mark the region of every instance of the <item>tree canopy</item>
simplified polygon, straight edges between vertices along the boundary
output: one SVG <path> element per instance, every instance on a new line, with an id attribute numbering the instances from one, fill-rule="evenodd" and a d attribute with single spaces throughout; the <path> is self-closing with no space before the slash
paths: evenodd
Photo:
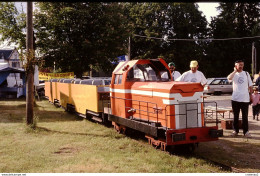
<path id="1" fill-rule="evenodd" d="M 10 45 L 11 41 L 12 42 L 19 45 L 20 48 L 25 48 L 26 42 L 26 36 L 23 30 L 26 26 L 26 23 L 25 14 L 19 14 L 13 2 L 1 2 L 0 5 L 0 32 L 1 36 L 0 40 L 3 41 L 8 41 Z"/>
<path id="2" fill-rule="evenodd" d="M 39 30 L 37 32 L 37 37 L 39 41 L 38 47 L 44 55 L 47 64 L 51 65 L 54 61 L 63 71 L 74 71 L 77 75 L 81 75 L 85 71 L 90 69 L 90 65 L 97 66 L 106 71 L 112 68 L 107 66 L 118 56 L 126 53 L 124 43 L 128 36 L 127 27 L 125 24 L 125 18 L 122 14 L 122 8 L 120 4 L 116 3 L 91 3 L 87 2 L 73 3 L 66 3 L 62 2 L 52 3 L 39 3 L 40 12 L 39 10 L 35 15 L 36 19 L 35 28 Z"/>
<path id="3" fill-rule="evenodd" d="M 252 44 L 254 41 L 259 54 L 259 38 L 239 40 L 207 41 L 191 41 L 167 40 L 170 39 L 187 39 L 216 38 L 214 39 L 248 37 L 260 35 L 260 17 L 259 15 L 260 7 L 260 2 L 246 3 L 220 3 L 219 9 L 220 14 L 212 19 L 211 23 L 209 24 L 196 3 L 174 3 L 170 2 L 156 3 L 146 2 L 138 3 L 114 2 L 110 3 L 98 2 L 77 2 L 73 3 L 59 2 L 38 2 L 36 11 L 34 13 L 34 28 L 37 49 L 45 59 L 45 66 L 52 67 L 55 61 L 55 66 L 63 71 L 74 71 L 79 77 L 92 66 L 110 73 L 113 68 L 112 63 L 117 56 L 124 55 L 128 53 L 128 38 L 131 37 L 131 59 L 145 58 L 143 59 L 163 57 L 167 62 L 174 61 L 178 71 L 183 72 L 189 70 L 189 62 L 192 60 L 199 60 L 200 69 L 208 77 L 216 77 L 225 76 L 233 70 L 234 61 L 238 59 L 245 59 L 245 70 L 251 71 Z M 9 39 L 9 41 L 16 42 L 21 48 L 25 48 L 25 21 L 26 14 L 19 14 L 16 9 L 13 2 L 2 2 L 0 5 L 0 28 L 1 40 Z"/>
<path id="4" fill-rule="evenodd" d="M 236 38 L 254 36 L 259 36 L 260 32 L 260 13 L 259 15 L 260 8 L 259 3 L 220 3 L 220 6 L 217 8 L 221 11 L 219 15 L 213 19 L 210 25 L 211 30 L 210 31 L 212 37 L 217 39 L 224 38 Z M 252 48 L 252 43 L 255 42 L 259 43 L 259 39 L 244 39 L 242 40 L 234 40 L 216 41 L 212 41 L 208 47 L 207 52 L 208 67 L 214 65 L 215 69 L 209 70 L 209 75 L 216 75 L 225 76 L 233 69 L 235 60 L 245 60 L 245 70 L 251 72 Z"/>
<path id="5" fill-rule="evenodd" d="M 166 40 L 158 40 L 134 36 L 132 41 L 131 56 L 139 58 L 152 58 L 163 57 L 167 62 L 174 61 L 178 69 L 182 72 L 189 69 L 189 60 L 201 60 L 203 55 L 203 43 L 192 41 L 168 41 L 167 38 L 175 39 L 182 38 L 190 39 L 203 38 L 207 37 L 208 32 L 206 19 L 198 9 L 197 5 L 190 3 L 130 3 L 127 7 L 129 18 L 129 23 L 133 26 L 132 33 L 143 36 L 162 38 Z"/>

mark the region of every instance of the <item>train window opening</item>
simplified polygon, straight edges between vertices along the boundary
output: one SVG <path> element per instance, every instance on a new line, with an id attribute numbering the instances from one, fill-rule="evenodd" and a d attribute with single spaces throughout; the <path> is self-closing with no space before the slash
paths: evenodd
<path id="1" fill-rule="evenodd" d="M 166 71 L 160 71 L 161 80 L 163 81 L 167 81 L 171 80 L 171 78 L 168 71 L 164 70 Z"/>
<path id="2" fill-rule="evenodd" d="M 104 80 L 104 85 L 110 85 L 111 84 L 111 80 Z"/>
<path id="3" fill-rule="evenodd" d="M 143 71 L 144 70 L 142 66 L 138 64 L 139 65 L 136 65 L 133 67 L 134 71 L 134 78 L 139 79 L 139 81 L 144 81 L 145 79 L 145 77 Z"/>
<path id="4" fill-rule="evenodd" d="M 146 64 L 140 65 L 142 64 L 138 64 L 134 66 L 128 71 L 127 78 L 128 81 L 156 81 L 160 80 L 158 78 L 157 70 L 150 64 Z"/>
<path id="5" fill-rule="evenodd" d="M 156 71 L 149 65 L 151 64 L 145 64 L 141 66 L 144 68 L 144 73 L 146 81 L 156 81 L 157 79 L 156 75 Z"/>
<path id="6" fill-rule="evenodd" d="M 127 76 L 127 80 L 133 80 L 134 79 L 134 75 L 133 68 L 131 68 L 128 72 Z"/>
<path id="7" fill-rule="evenodd" d="M 102 85 L 102 80 L 93 80 L 93 85 Z"/>
<path id="8" fill-rule="evenodd" d="M 114 80 L 114 84 L 118 84 L 118 79 L 119 75 L 116 74 Z"/>
<path id="9" fill-rule="evenodd" d="M 118 84 L 121 84 L 122 82 L 122 75 L 119 75 L 118 80 Z"/>
<path id="10" fill-rule="evenodd" d="M 82 84 L 92 85 L 93 80 L 89 79 L 85 80 L 83 80 L 79 81 L 81 85 Z"/>

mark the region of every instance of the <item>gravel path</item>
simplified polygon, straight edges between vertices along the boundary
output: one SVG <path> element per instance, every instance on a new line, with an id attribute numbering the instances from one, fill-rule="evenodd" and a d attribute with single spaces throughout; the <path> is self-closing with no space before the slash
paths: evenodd
<path id="1" fill-rule="evenodd" d="M 204 102 L 212 102 L 212 101 L 216 102 L 218 107 L 226 107 L 231 108 L 231 94 L 223 94 L 225 95 L 220 95 L 218 96 L 212 95 L 204 100 L 206 101 Z M 249 105 L 249 115 L 248 117 L 250 130 L 258 130 L 260 133 L 260 118 L 259 116 L 259 121 L 253 120 L 252 111 L 252 107 L 253 106 Z M 240 118 L 242 118 L 242 114 L 240 111 Z M 228 117 L 228 113 L 227 113 L 224 115 Z M 231 113 L 231 118 L 233 118 L 233 116 Z"/>

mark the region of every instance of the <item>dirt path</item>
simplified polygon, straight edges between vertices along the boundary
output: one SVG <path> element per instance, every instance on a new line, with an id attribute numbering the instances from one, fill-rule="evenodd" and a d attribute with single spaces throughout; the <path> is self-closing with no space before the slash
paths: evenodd
<path id="1" fill-rule="evenodd" d="M 253 120 L 252 113 L 252 107 L 250 104 L 249 109 L 249 130 L 253 138 L 246 138 L 244 137 L 241 129 L 238 137 L 231 137 L 232 129 L 224 130 L 224 136 L 217 141 L 206 143 L 199 144 L 204 147 L 199 147 L 197 151 L 198 155 L 211 159 L 215 161 L 220 162 L 239 169 L 242 172 L 253 172 L 260 173 L 260 160 L 259 156 L 260 152 L 260 121 Z M 218 103 L 218 107 L 231 107 L 231 95 L 223 95 L 221 96 L 212 96 L 208 97 L 206 101 L 215 101 Z M 228 113 L 224 115 L 228 118 Z M 231 119 L 233 116 L 231 113 Z M 219 125 L 220 129 L 221 127 L 220 123 Z M 240 117 L 241 119 L 241 112 Z"/>

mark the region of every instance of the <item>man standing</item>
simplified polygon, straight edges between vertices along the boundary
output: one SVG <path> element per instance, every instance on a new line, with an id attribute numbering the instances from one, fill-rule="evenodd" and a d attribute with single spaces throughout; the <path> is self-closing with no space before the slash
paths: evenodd
<path id="1" fill-rule="evenodd" d="M 198 62 L 194 60 L 190 62 L 190 66 L 191 70 L 183 73 L 176 81 L 188 82 L 192 82 L 201 83 L 202 87 L 203 85 L 204 87 L 207 82 L 207 80 L 202 72 L 198 71 L 198 66 L 199 68 Z"/>
<path id="2" fill-rule="evenodd" d="M 248 130 L 248 111 L 250 99 L 252 99 L 253 85 L 252 81 L 248 72 L 243 71 L 244 63 L 241 59 L 235 62 L 235 64 L 234 71 L 227 77 L 229 81 L 232 81 L 233 83 L 232 104 L 232 106 L 234 117 L 233 125 L 234 129 L 232 136 L 237 136 L 239 132 L 239 118 L 240 108 L 242 111 L 242 119 L 243 133 L 245 137 L 251 137 L 251 136 Z"/>
<path id="3" fill-rule="evenodd" d="M 173 80 L 174 81 L 179 77 L 182 75 L 177 71 L 175 71 L 175 64 L 172 62 L 171 61 L 168 65 L 170 69 Z M 162 74 L 162 78 L 168 78 L 168 73 L 166 72 Z"/>

